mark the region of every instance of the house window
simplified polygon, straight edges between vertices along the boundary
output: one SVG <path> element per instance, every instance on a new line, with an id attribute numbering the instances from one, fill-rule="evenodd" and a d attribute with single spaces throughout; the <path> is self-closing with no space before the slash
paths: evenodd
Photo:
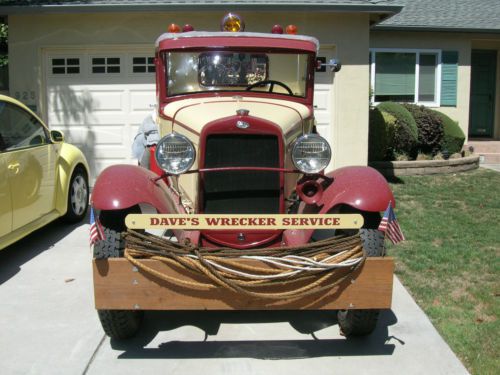
<path id="1" fill-rule="evenodd" d="M 376 103 L 380 102 L 389 101 L 406 102 L 438 106 L 440 102 L 440 83 L 441 61 L 441 52 L 434 50 L 392 50 L 376 49 L 371 51 L 370 57 L 371 71 L 371 82 L 372 94 L 371 101 Z"/>
<path id="2" fill-rule="evenodd" d="M 153 57 L 133 57 L 132 60 L 132 69 L 133 73 L 153 73 L 155 72 L 155 68 L 154 59 Z"/>
<path id="3" fill-rule="evenodd" d="M 51 59 L 52 70 L 52 74 L 56 75 L 73 74 L 80 74 L 80 58 L 62 58 L 58 57 Z"/>
<path id="4" fill-rule="evenodd" d="M 120 73 L 120 57 L 94 57 L 90 60 L 92 60 L 92 74 L 111 73 Z"/>

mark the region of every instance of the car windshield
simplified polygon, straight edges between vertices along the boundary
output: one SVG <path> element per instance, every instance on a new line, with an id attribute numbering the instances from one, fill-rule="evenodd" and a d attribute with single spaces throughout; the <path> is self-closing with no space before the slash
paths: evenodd
<path id="1" fill-rule="evenodd" d="M 308 53 L 271 53 L 232 51 L 190 51 L 188 52 L 164 52 L 163 58 L 166 65 L 166 80 L 168 96 L 196 93 L 220 91 L 242 91 L 247 90 L 269 92 L 300 97 L 305 97 L 308 68 Z"/>

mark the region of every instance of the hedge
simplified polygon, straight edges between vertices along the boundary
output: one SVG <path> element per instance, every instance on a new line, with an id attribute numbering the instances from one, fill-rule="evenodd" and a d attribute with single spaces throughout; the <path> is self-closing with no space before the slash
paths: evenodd
<path id="1" fill-rule="evenodd" d="M 381 161 L 390 159 L 390 150 L 392 147 L 392 142 L 394 130 L 394 125 L 396 121 L 395 117 L 385 112 L 380 111 L 378 108 L 372 108 L 369 113 L 369 138 L 368 157 L 370 161 Z"/>
<path id="2" fill-rule="evenodd" d="M 378 105 L 377 107 L 382 113 L 385 112 L 391 115 L 396 119 L 392 127 L 393 129 L 389 152 L 392 158 L 396 154 L 401 154 L 409 156 L 410 158 L 415 156 L 418 143 L 418 132 L 416 123 L 411 114 L 404 106 L 398 103 L 390 102 L 385 102 Z"/>
<path id="3" fill-rule="evenodd" d="M 451 154 L 457 153 L 461 151 L 465 140 L 465 135 L 457 122 L 453 120 L 445 114 L 438 111 L 432 111 L 441 119 L 443 126 L 444 134 L 443 138 L 441 142 L 441 150 L 447 150 Z"/>
<path id="4" fill-rule="evenodd" d="M 424 106 L 420 106 L 415 104 L 409 104 L 407 103 L 402 105 L 412 114 L 418 129 L 418 150 L 422 153 L 435 155 L 441 150 L 441 143 L 444 133 L 442 119 L 433 111 Z"/>

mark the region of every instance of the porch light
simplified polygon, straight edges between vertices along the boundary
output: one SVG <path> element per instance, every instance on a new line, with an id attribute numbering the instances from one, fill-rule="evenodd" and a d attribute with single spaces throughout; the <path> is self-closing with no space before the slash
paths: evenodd
<path id="1" fill-rule="evenodd" d="M 179 25 L 173 23 L 168 26 L 168 32 L 171 33 L 180 33 L 181 31 L 181 29 Z"/>
<path id="2" fill-rule="evenodd" d="M 245 24 L 243 20 L 240 16 L 235 13 L 228 13 L 228 14 L 224 16 L 221 22 L 221 31 L 236 32 L 243 32 L 245 28 Z"/>
<path id="3" fill-rule="evenodd" d="M 287 34 L 289 34 L 296 35 L 298 31 L 298 30 L 297 26 L 293 25 L 288 25 L 285 30 Z"/>

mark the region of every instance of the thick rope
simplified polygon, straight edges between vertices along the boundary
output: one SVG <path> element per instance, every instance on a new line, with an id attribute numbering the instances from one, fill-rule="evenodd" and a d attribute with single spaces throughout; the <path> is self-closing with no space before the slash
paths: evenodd
<path id="1" fill-rule="evenodd" d="M 144 234 L 129 230 L 125 236 L 127 243 L 124 256 L 135 266 L 145 272 L 171 284 L 193 289 L 210 289 L 225 288 L 248 296 L 278 300 L 299 298 L 318 293 L 327 289 L 331 289 L 342 282 L 363 263 L 366 257 L 363 251 L 359 235 L 348 237 L 336 237 L 299 246 L 241 250 L 224 247 L 216 248 L 207 248 L 185 245 L 149 234 Z M 149 267 L 141 260 L 150 259 L 159 261 L 170 267 L 203 277 L 207 282 L 197 281 L 193 278 L 189 279 L 174 277 Z M 254 288 L 275 287 L 280 292 L 269 292 Z M 254 260 L 263 266 L 251 265 L 241 260 Z M 293 286 L 301 282 L 301 286 Z"/>

